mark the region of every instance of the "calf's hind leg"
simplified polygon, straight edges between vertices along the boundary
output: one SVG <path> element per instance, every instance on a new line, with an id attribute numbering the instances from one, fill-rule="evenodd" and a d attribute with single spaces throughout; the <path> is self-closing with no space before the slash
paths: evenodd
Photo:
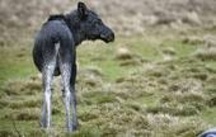
<path id="1" fill-rule="evenodd" d="M 72 110 L 72 116 L 73 114 L 72 121 L 72 125 L 74 130 L 76 130 L 78 128 L 78 124 L 76 108 L 77 103 L 75 91 L 75 83 L 77 70 L 75 61 L 72 67 L 72 71 L 71 75 L 70 84 L 72 88 L 71 93 L 71 100 L 70 102 Z"/>
<path id="2" fill-rule="evenodd" d="M 60 65 L 61 70 L 62 82 L 64 90 L 63 91 L 63 98 L 65 106 L 66 114 L 66 123 L 67 129 L 70 133 L 71 132 L 75 130 L 76 130 L 77 126 L 76 106 L 75 90 L 74 86 L 73 84 L 72 86 L 70 81 L 73 73 L 70 73 L 74 71 L 70 63 L 64 63 Z"/>
<path id="3" fill-rule="evenodd" d="M 51 124 L 51 93 L 52 95 L 51 90 L 53 75 L 55 70 L 57 57 L 57 51 L 58 49 L 53 50 L 55 49 L 50 48 L 50 54 L 45 56 L 46 58 L 46 63 L 45 61 L 44 66 L 42 72 L 43 85 L 44 95 L 43 99 L 42 114 L 41 123 L 41 127 L 46 128 L 50 128 Z M 55 48 L 58 48 L 59 46 L 59 44 L 55 44 Z"/>
<path id="4" fill-rule="evenodd" d="M 71 114 L 70 105 L 71 96 L 70 98 L 71 94 L 71 87 L 69 83 L 70 78 L 71 74 L 70 75 L 71 69 L 70 64 L 65 63 L 61 63 L 60 65 L 60 69 L 62 78 L 63 92 L 63 100 L 65 105 L 66 115 L 66 123 L 67 129 L 70 133 L 72 130 L 72 124 L 70 118 Z"/>
<path id="5" fill-rule="evenodd" d="M 52 62 L 50 63 L 46 66 L 45 67 L 43 71 L 43 77 L 42 75 L 43 81 L 43 85 L 44 95 L 43 102 L 42 113 L 41 126 L 44 128 L 50 128 L 51 124 L 51 93 L 52 95 L 51 91 L 51 88 L 53 76 L 54 71 L 55 67 L 55 64 Z"/>

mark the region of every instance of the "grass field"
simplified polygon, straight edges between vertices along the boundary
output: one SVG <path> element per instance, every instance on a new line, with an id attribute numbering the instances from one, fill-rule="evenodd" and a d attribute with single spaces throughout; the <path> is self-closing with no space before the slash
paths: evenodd
<path id="1" fill-rule="evenodd" d="M 65 134 L 65 113 L 59 85 L 59 77 L 55 81 L 53 95 L 53 108 L 52 113 L 53 117 L 52 126 L 53 128 L 47 133 L 39 127 L 39 123 L 42 100 L 41 77 L 38 73 L 33 64 L 31 56 L 32 44 L 32 38 L 28 38 L 22 41 L 14 43 L 9 41 L 7 46 L 2 45 L 0 49 L 0 120 L 0 136 L 71 136 L 79 137 L 122 136 L 126 136 L 131 137 L 135 136 L 158 137 L 191 137 L 195 136 L 207 128 L 212 127 L 216 124 L 216 88 L 215 84 L 216 76 L 216 45 L 212 39 L 216 34 L 215 29 L 196 28 L 183 31 L 169 30 L 171 29 L 161 30 L 149 29 L 142 35 L 135 35 L 131 37 L 117 36 L 116 41 L 108 45 L 100 41 L 94 42 L 85 42 L 78 47 L 78 61 L 79 71 L 76 83 L 77 87 L 78 108 L 79 130 L 72 134 Z"/>
<path id="2" fill-rule="evenodd" d="M 76 83 L 76 88 L 79 128 L 76 132 L 69 134 L 65 132 L 65 112 L 61 96 L 60 77 L 56 78 L 53 85 L 52 112 L 52 127 L 48 132 L 39 127 L 43 94 L 41 76 L 33 64 L 32 57 L 33 40 L 37 31 L 50 14 L 64 13 L 74 9 L 78 0 L 51 0 L 41 1 L 33 0 L 29 1 L 21 0 L 14 2 L 14 0 L 0 0 L 0 7 L 0 127 L 0 137 L 32 137 L 45 136 L 60 137 L 64 136 L 81 137 L 194 137 L 203 131 L 216 125 L 216 19 L 215 0 L 138 0 L 134 1 L 128 0 L 121 1 L 115 0 L 103 1 L 97 0 L 85 1 L 88 6 L 99 14 L 106 24 L 116 32 L 116 39 L 114 43 L 106 44 L 100 41 L 92 42 L 83 42 L 77 49 L 77 55 L 78 73 Z"/>

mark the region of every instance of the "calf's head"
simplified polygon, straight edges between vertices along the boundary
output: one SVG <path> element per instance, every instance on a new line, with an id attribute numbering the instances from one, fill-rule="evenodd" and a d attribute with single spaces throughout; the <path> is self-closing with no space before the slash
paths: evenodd
<path id="1" fill-rule="evenodd" d="M 85 36 L 85 38 L 91 40 L 98 40 L 98 39 L 102 40 L 107 43 L 110 42 L 114 41 L 115 37 L 115 36 L 113 32 L 110 28 L 106 26 L 96 13 L 88 9 L 84 3 L 80 2 L 79 2 L 77 6 L 77 15 L 79 19 L 79 28 L 83 36 L 84 34 Z"/>

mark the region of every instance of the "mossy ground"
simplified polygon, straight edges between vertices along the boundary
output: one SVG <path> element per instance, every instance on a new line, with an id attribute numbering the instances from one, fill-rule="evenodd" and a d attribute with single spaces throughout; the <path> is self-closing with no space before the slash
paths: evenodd
<path id="1" fill-rule="evenodd" d="M 115 42 L 107 45 L 102 42 L 86 42 L 78 47 L 78 57 L 79 70 L 77 80 L 78 116 L 80 128 L 73 134 L 67 134 L 65 131 L 65 113 L 59 85 L 59 80 L 55 80 L 53 95 L 53 113 L 52 129 L 47 133 L 39 127 L 39 121 L 42 102 L 42 98 L 41 79 L 33 64 L 31 55 L 32 43 L 31 37 L 22 42 L 10 43 L 0 48 L 0 109 L 0 136 L 49 136 L 47 135 L 58 136 L 93 137 L 110 136 L 126 136 L 130 137 L 134 136 L 159 137 L 192 137 L 196 135 L 207 128 L 212 127 L 216 124 L 216 88 L 215 84 L 216 76 L 216 65 L 215 60 L 216 54 L 210 56 L 213 58 L 204 58 L 207 56 L 197 56 L 196 51 L 202 48 L 205 43 L 203 39 L 206 34 L 216 36 L 215 30 L 197 29 L 182 32 L 171 30 L 161 31 L 149 30 L 143 35 L 128 37 L 117 37 Z M 123 48 L 130 50 L 130 57 L 125 59 L 117 58 L 118 48 Z M 190 39 L 190 36 L 196 36 L 202 40 Z"/>

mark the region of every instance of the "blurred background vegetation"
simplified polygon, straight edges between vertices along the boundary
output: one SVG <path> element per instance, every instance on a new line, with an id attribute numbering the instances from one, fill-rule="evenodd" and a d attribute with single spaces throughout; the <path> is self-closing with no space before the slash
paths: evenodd
<path id="1" fill-rule="evenodd" d="M 54 81 L 53 102 L 53 108 L 52 113 L 53 117 L 52 128 L 49 134 L 53 136 L 101 137 L 105 136 L 134 137 L 194 137 L 205 129 L 216 126 L 216 29 L 216 0 L 138 0 L 134 1 L 128 0 L 111 0 L 107 1 L 97 0 L 84 0 L 89 8 L 97 12 L 108 26 L 116 32 L 116 42 L 107 45 L 100 41 L 92 42 L 83 42 L 78 48 L 78 77 L 76 82 L 77 86 L 79 130 L 72 134 L 65 134 L 65 112 L 61 97 L 59 78 Z M 42 102 L 41 76 L 36 69 L 33 63 L 31 54 L 35 35 L 50 14 L 66 13 L 76 8 L 77 0 L 46 0 L 42 1 L 36 0 L 0 0 L 0 124 L 0 136 L 5 137 L 10 136 L 48 136 L 39 126 L 39 121 Z"/>

